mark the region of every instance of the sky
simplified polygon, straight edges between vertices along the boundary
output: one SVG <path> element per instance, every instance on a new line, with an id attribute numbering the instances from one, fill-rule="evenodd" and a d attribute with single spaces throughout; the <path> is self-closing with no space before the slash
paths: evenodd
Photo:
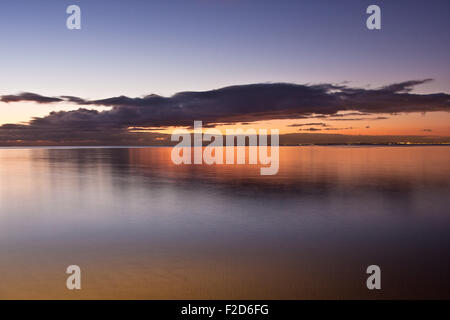
<path id="1" fill-rule="evenodd" d="M 75 96 L 83 101 L 65 98 L 57 102 L 37 103 L 36 99 L 0 99 L 0 144 L 14 144 L 14 139 L 33 144 L 27 132 L 39 125 L 39 132 L 52 130 L 52 135 L 46 134 L 41 143 L 58 141 L 58 132 L 64 127 L 80 130 L 97 130 L 89 141 L 99 144 L 98 127 L 106 134 L 111 130 L 152 125 L 161 132 L 191 120 L 194 114 L 207 123 L 219 122 L 219 127 L 242 125 L 239 121 L 258 127 L 278 127 L 282 133 L 310 133 L 364 135 L 450 136 L 448 95 L 450 91 L 449 37 L 450 23 L 448 16 L 450 2 L 437 0 L 430 1 L 408 0 L 387 1 L 261 0 L 156 0 L 150 1 L 84 0 L 2 0 L 0 6 L 0 35 L 3 43 L 0 52 L 0 97 L 19 96 L 23 91 L 46 97 Z M 316 106 L 307 104 L 308 95 L 320 85 L 327 90 L 319 93 L 326 99 L 348 98 L 350 88 L 365 96 L 363 100 L 351 99 L 352 109 L 334 102 L 324 106 L 319 99 Z M 81 30 L 67 30 L 66 25 L 66 7 L 75 3 L 81 7 Z M 381 30 L 367 30 L 366 25 L 366 7 L 375 3 L 381 7 Z M 263 100 L 254 99 L 245 105 L 248 86 L 254 84 L 273 84 L 252 93 L 263 97 L 267 90 L 274 92 L 269 101 L 274 104 L 260 107 Z M 292 84 L 296 89 L 281 98 L 290 110 L 280 110 L 279 83 Z M 366 107 L 375 103 L 388 85 L 418 81 L 382 97 L 378 106 Z M 154 117 L 155 99 L 144 99 L 152 94 L 165 98 L 163 105 L 167 114 Z M 137 104 L 121 101 L 117 104 L 103 105 L 92 101 L 103 101 L 120 96 L 143 99 Z M 178 94 L 186 91 L 199 93 L 203 109 L 199 110 L 193 99 Z M 101 113 L 83 120 L 73 112 L 81 108 Z M 140 108 L 135 122 L 127 113 L 124 121 L 116 119 L 131 108 Z M 174 105 L 189 104 L 181 120 L 176 110 L 168 110 Z M 412 107 L 393 108 L 393 104 L 406 100 L 411 102 Z M 48 114 L 53 111 L 72 112 L 49 118 Z M 363 115 L 338 118 L 344 113 L 370 113 Z M 315 106 L 321 118 L 310 119 Z M 330 108 L 339 116 L 332 118 L 326 108 Z M 275 110 L 279 116 L 262 116 Z M 249 110 L 261 115 L 249 118 Z M 11 128 L 8 124 L 19 124 L 24 127 Z M 68 141 L 65 132 L 59 142 Z M 237 93 L 227 87 L 243 89 Z M 214 98 L 212 102 L 205 98 L 212 94 Z M 107 117 L 108 125 L 99 125 Z M 111 111 L 116 118 L 111 125 Z M 232 98 L 222 92 L 232 92 Z M 342 90 L 334 96 L 333 90 Z M 437 98 L 431 94 L 443 94 Z"/>

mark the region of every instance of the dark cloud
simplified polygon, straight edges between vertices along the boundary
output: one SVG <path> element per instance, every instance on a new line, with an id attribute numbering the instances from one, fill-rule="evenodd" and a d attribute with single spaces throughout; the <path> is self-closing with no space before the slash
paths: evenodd
<path id="1" fill-rule="evenodd" d="M 326 123 L 320 122 L 316 122 L 314 123 L 310 123 L 296 124 L 287 125 L 290 127 L 294 127 L 311 126 L 319 126 L 326 127 L 327 125 Z"/>
<path id="2" fill-rule="evenodd" d="M 1 101 L 6 102 L 31 101 L 42 103 L 54 103 L 63 102 L 84 106 L 78 110 L 53 112 L 47 116 L 34 118 L 26 125 L 0 125 L 0 142 L 7 141 L 32 139 L 46 141 L 70 139 L 92 140 L 102 144 L 104 140 L 130 138 L 129 127 L 147 127 L 156 128 L 172 126 L 191 127 L 194 120 L 202 120 L 205 126 L 210 127 L 220 124 L 245 123 L 264 120 L 281 119 L 340 118 L 341 112 L 349 111 L 343 115 L 354 116 L 382 113 L 419 112 L 436 111 L 450 111 L 450 95 L 444 93 L 430 94 L 414 94 L 410 92 L 415 85 L 431 81 L 430 80 L 408 81 L 387 86 L 377 89 L 352 88 L 345 85 L 322 84 L 316 85 L 304 85 L 285 83 L 266 83 L 232 86 L 210 91 L 196 92 L 181 92 L 169 97 L 152 95 L 136 98 L 120 96 L 97 100 L 88 100 L 73 96 L 47 97 L 31 93 L 1 96 Z M 108 106 L 112 109 L 102 111 L 86 109 L 98 106 Z"/>
<path id="3" fill-rule="evenodd" d="M 334 127 L 316 128 L 312 127 L 310 128 L 298 129 L 298 131 L 320 131 L 324 130 L 328 131 L 345 130 L 356 129 L 352 127 L 339 128 L 335 127 Z"/>
<path id="4" fill-rule="evenodd" d="M 323 129 L 315 128 L 309 128 L 305 129 L 298 129 L 298 131 L 320 131 Z"/>
<path id="5" fill-rule="evenodd" d="M 332 118 L 337 117 L 355 116 L 362 116 L 371 115 L 371 113 L 361 112 L 351 112 L 349 113 L 338 114 L 330 115 L 328 117 Z"/>
<path id="6" fill-rule="evenodd" d="M 382 88 L 379 90 L 381 91 L 393 93 L 406 93 L 412 91 L 412 90 L 414 86 L 422 84 L 433 81 L 433 79 L 426 79 L 422 80 L 413 80 L 389 85 Z"/>
<path id="7" fill-rule="evenodd" d="M 65 101 L 78 104 L 82 104 L 85 103 L 85 100 L 81 98 L 73 96 L 61 96 L 60 98 L 64 99 Z"/>
<path id="8" fill-rule="evenodd" d="M 352 121 L 369 120 L 369 121 L 376 120 L 381 120 L 390 119 L 387 117 L 374 117 L 370 118 L 347 118 L 331 119 L 328 120 L 332 121 Z"/>
<path id="9" fill-rule="evenodd" d="M 324 128 L 324 130 L 330 130 L 334 131 L 337 130 L 346 130 L 357 129 L 353 127 L 338 128 L 334 127 L 327 127 L 329 128 Z"/>
<path id="10" fill-rule="evenodd" d="M 14 102 L 25 102 L 46 103 L 50 103 L 61 102 L 65 100 L 63 98 L 49 97 L 48 97 L 37 94 L 28 92 L 24 92 L 17 95 L 5 95 L 1 96 L 0 101 L 7 103 Z"/>

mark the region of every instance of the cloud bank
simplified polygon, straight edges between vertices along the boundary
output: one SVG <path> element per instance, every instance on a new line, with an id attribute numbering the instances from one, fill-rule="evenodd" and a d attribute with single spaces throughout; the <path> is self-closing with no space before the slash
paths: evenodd
<path id="1" fill-rule="evenodd" d="M 279 119 L 296 119 L 338 117 L 337 111 L 354 111 L 355 116 L 384 113 L 450 111 L 450 95 L 444 93 L 428 94 L 418 94 L 412 93 L 414 86 L 426 83 L 431 79 L 407 81 L 389 85 L 375 89 L 359 88 L 332 84 L 304 85 L 288 83 L 263 83 L 231 86 L 209 91 L 195 92 L 180 92 L 170 97 L 165 97 L 154 94 L 136 98 L 120 96 L 97 100 L 90 100 L 72 96 L 63 96 L 47 97 L 32 93 L 0 96 L 0 101 L 7 103 L 23 102 L 49 103 L 69 103 L 79 105 L 79 110 L 52 112 L 47 116 L 34 118 L 27 124 L 8 124 L 0 126 L 0 142 L 19 140 L 65 141 L 70 140 L 96 141 L 103 144 L 105 140 L 117 139 L 119 143 L 125 138 L 136 137 L 145 133 L 130 133 L 128 127 L 147 127 L 158 128 L 172 126 L 191 126 L 194 120 L 202 120 L 205 126 Z M 110 110 L 99 111 L 94 108 L 101 106 L 111 107 Z"/>

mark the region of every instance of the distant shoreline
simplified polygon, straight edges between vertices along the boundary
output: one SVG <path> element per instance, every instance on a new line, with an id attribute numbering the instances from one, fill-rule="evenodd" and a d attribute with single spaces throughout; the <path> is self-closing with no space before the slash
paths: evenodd
<path id="1" fill-rule="evenodd" d="M 105 149 L 146 148 L 160 148 L 175 147 L 170 145 L 155 145 L 129 146 L 125 145 L 119 146 L 115 145 L 107 146 L 109 145 L 89 146 L 79 146 L 75 145 L 61 146 L 49 145 L 47 146 L 0 146 L 0 149 Z M 432 146 L 450 146 L 450 143 L 435 143 L 437 144 L 429 143 L 395 143 L 377 144 L 363 143 L 359 144 L 355 143 L 351 144 L 333 144 L 313 144 L 283 145 L 278 146 L 281 147 L 315 147 L 313 146 L 324 147 L 328 146 L 331 147 L 339 147 L 337 146 L 346 147 L 410 147 L 414 147 L 423 146 L 427 147 Z"/>

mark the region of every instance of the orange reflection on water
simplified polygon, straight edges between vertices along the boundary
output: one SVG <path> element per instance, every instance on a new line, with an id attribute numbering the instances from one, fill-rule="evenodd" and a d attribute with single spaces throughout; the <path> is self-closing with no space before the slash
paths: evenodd
<path id="1" fill-rule="evenodd" d="M 280 147 L 279 174 L 272 176 L 260 176 L 260 165 L 176 165 L 171 161 L 171 147 L 133 148 L 71 148 L 0 149 L 0 276 L 0 299 L 79 299 L 240 299 L 375 298 L 365 287 L 365 266 L 375 263 L 382 265 L 384 286 L 381 298 L 448 298 L 450 240 L 448 208 L 450 204 L 450 147 Z M 82 291 L 70 291 L 65 288 L 66 266 L 78 264 L 82 270 Z"/>

